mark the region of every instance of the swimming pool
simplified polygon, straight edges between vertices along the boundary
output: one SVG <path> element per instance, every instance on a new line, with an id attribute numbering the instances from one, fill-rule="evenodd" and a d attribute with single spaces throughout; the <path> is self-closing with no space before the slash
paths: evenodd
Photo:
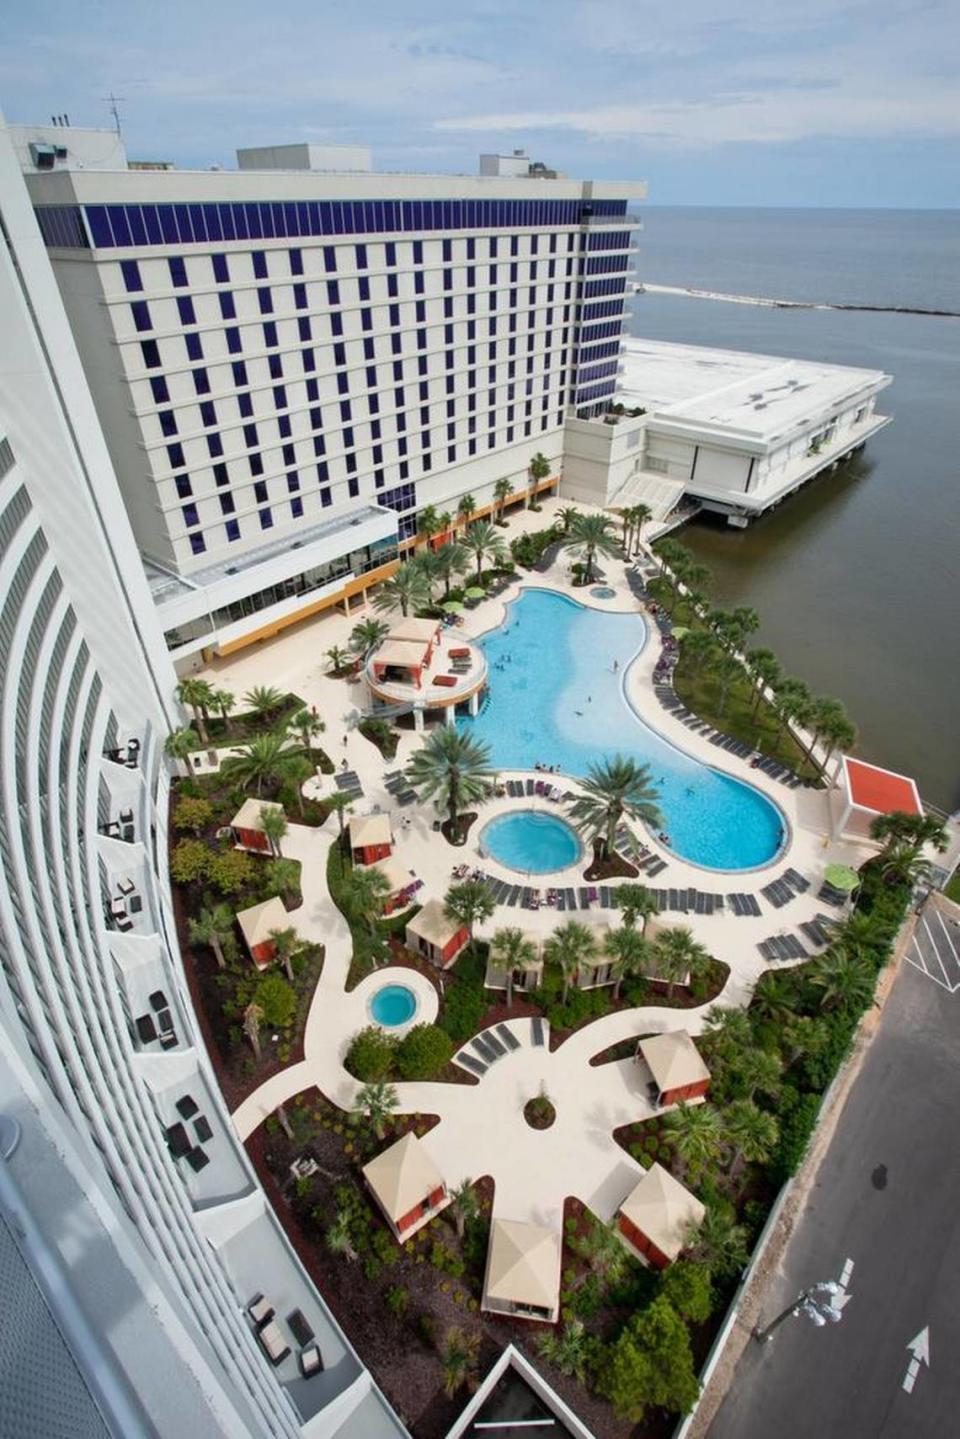
<path id="1" fill-rule="evenodd" d="M 508 868 L 532 874 L 544 874 L 567 868 L 576 863 L 581 853 L 581 845 L 575 830 L 560 817 L 531 810 L 525 810 L 500 815 L 485 825 L 480 835 L 481 850 Z"/>
<path id="2" fill-rule="evenodd" d="M 646 642 L 646 626 L 640 614 L 592 610 L 552 591 L 531 587 L 508 606 L 504 624 L 479 639 L 489 667 L 489 692 L 478 717 L 458 720 L 459 728 L 489 746 L 495 768 L 533 770 L 537 763 L 556 766 L 568 775 L 585 776 L 589 764 L 618 752 L 648 764 L 659 787 L 659 804 L 674 853 L 708 869 L 745 870 L 773 860 L 784 840 L 784 821 L 778 809 L 754 787 L 722 774 L 674 746 L 643 722 L 624 695 L 624 671 Z"/>
<path id="3" fill-rule="evenodd" d="M 397 984 L 389 984 L 384 986 L 374 994 L 369 1003 L 370 1016 L 383 1027 L 395 1027 L 406 1023 L 413 1018 L 417 1008 L 417 999 L 412 990 L 405 985 Z"/>

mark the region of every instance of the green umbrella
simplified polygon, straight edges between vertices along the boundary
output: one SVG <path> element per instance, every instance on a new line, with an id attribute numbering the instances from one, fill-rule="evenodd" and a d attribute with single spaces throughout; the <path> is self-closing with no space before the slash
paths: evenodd
<path id="1" fill-rule="evenodd" d="M 450 600 L 443 604 L 441 608 L 446 613 L 455 615 L 463 612 L 464 606 L 460 601 Z"/>
<path id="2" fill-rule="evenodd" d="M 672 631 L 673 636 L 677 639 L 684 639 L 690 632 L 689 627 L 683 626 L 675 626 Z"/>
<path id="3" fill-rule="evenodd" d="M 850 867 L 837 863 L 831 863 L 826 867 L 824 876 L 827 883 L 837 890 L 847 893 L 851 892 L 860 885 L 860 875 Z"/>
<path id="4" fill-rule="evenodd" d="M 485 589 L 479 586 L 471 586 L 464 591 L 466 598 L 473 599 L 481 598 L 485 597 L 486 593 Z"/>

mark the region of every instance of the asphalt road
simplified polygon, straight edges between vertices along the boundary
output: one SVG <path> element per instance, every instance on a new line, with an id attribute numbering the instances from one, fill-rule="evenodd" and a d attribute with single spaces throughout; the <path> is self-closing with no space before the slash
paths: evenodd
<path id="1" fill-rule="evenodd" d="M 762 1309 L 762 1323 L 767 1323 L 811 1282 L 839 1278 L 848 1259 L 854 1261 L 842 1321 L 818 1329 L 804 1316 L 788 1319 L 765 1345 L 750 1343 L 737 1368 L 732 1386 L 709 1431 L 709 1439 L 893 1439 L 960 1435 L 960 999 L 919 969 L 903 964 L 810 1196 Z M 908 1345 L 926 1326 L 929 1330 L 930 1367 L 916 1366 L 912 1392 L 902 1389 L 911 1357 Z"/>

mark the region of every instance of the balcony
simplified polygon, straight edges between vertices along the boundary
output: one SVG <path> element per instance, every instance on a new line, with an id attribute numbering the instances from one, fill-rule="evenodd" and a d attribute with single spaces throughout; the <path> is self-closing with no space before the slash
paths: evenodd
<path id="1" fill-rule="evenodd" d="M 643 229 L 643 222 L 640 216 L 634 213 L 629 213 L 623 216 L 586 216 L 581 219 L 581 225 L 588 230 L 624 229 L 633 231 Z"/>

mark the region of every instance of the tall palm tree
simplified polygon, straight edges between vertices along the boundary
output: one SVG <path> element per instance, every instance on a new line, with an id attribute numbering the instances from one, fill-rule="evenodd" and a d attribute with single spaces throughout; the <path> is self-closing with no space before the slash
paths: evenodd
<path id="1" fill-rule="evenodd" d="M 268 934 L 274 948 L 274 957 L 276 961 L 284 969 L 288 982 L 292 985 L 296 982 L 292 966 L 292 958 L 302 946 L 300 938 L 295 928 L 291 926 L 281 928 L 271 929 Z"/>
<path id="2" fill-rule="evenodd" d="M 541 452 L 537 452 L 529 462 L 528 469 L 530 477 L 534 484 L 538 483 L 549 475 L 551 467 L 550 462 Z"/>
<path id="3" fill-rule="evenodd" d="M 624 816 L 641 821 L 654 830 L 662 828 L 663 819 L 656 802 L 658 787 L 651 782 L 649 766 L 618 754 L 588 766 L 588 776 L 581 782 L 584 793 L 570 803 L 571 817 L 589 838 L 601 838 L 605 857 L 609 857 L 614 852 L 617 828 Z"/>
<path id="4" fill-rule="evenodd" d="M 244 1011 L 242 1027 L 246 1036 L 250 1042 L 255 1058 L 259 1060 L 261 1052 L 259 1033 L 261 1024 L 264 1017 L 264 1009 L 254 1001 L 247 1005 Z"/>
<path id="5" fill-rule="evenodd" d="M 709 668 L 709 662 L 716 659 L 719 649 L 717 638 L 710 629 L 697 628 L 690 631 L 681 641 L 682 656 L 690 665 L 691 678 L 697 678 L 706 664 Z"/>
<path id="6" fill-rule="evenodd" d="M 594 577 L 594 564 L 596 556 L 611 557 L 617 554 L 617 546 L 612 521 L 609 516 L 601 514 L 579 514 L 572 524 L 562 547 L 582 555 L 585 563 L 584 582 L 590 584 Z"/>
<path id="7" fill-rule="evenodd" d="M 371 1125 L 378 1140 L 382 1140 L 384 1136 L 384 1127 L 389 1117 L 399 1104 L 399 1097 L 395 1087 L 384 1080 L 377 1080 L 362 1087 L 356 1097 L 354 1109 L 355 1114 L 367 1119 Z"/>
<path id="8" fill-rule="evenodd" d="M 505 503 L 512 493 L 512 486 L 510 481 L 505 478 L 501 478 L 496 483 L 494 487 L 494 497 L 496 504 L 496 514 L 497 520 L 502 522 Z"/>
<path id="9" fill-rule="evenodd" d="M 730 688 L 735 682 L 743 677 L 744 672 L 740 662 L 727 652 L 718 656 L 711 667 L 711 671 L 719 686 L 718 707 L 717 711 L 718 717 L 722 717 L 725 711 L 729 696 Z"/>
<path id="10" fill-rule="evenodd" d="M 874 914 L 855 910 L 832 929 L 831 945 L 841 949 L 851 957 L 872 962 L 878 948 L 894 937 L 892 927 Z"/>
<path id="11" fill-rule="evenodd" d="M 348 918 L 365 924 L 371 935 L 376 935 L 378 922 L 382 914 L 385 902 L 390 894 L 389 882 L 381 871 L 372 866 L 356 866 L 348 873 L 342 892 L 342 900 Z"/>
<path id="12" fill-rule="evenodd" d="M 209 744 L 209 738 L 205 723 L 209 717 L 209 710 L 214 704 L 214 690 L 208 681 L 197 678 L 186 678 L 177 685 L 177 696 L 180 702 L 192 710 L 198 734 L 203 744 Z"/>
<path id="13" fill-rule="evenodd" d="M 212 696 L 211 707 L 215 709 L 226 727 L 231 713 L 235 705 L 235 696 L 229 691 L 225 689 L 215 689 Z"/>
<path id="14" fill-rule="evenodd" d="M 223 951 L 223 942 L 232 933 L 234 916 L 230 908 L 224 904 L 215 904 L 204 907 L 196 918 L 190 919 L 188 923 L 189 938 L 192 944 L 199 944 L 208 946 L 214 954 L 218 968 L 222 970 L 226 968 L 226 961 Z"/>
<path id="15" fill-rule="evenodd" d="M 738 1057 L 735 1066 L 735 1072 L 738 1088 L 742 1090 L 747 1100 L 753 1100 L 758 1092 L 774 1098 L 778 1093 L 780 1088 L 783 1065 L 779 1055 L 775 1052 L 755 1045 L 742 1051 Z"/>
<path id="16" fill-rule="evenodd" d="M 654 943 L 655 958 L 658 968 L 668 983 L 668 995 L 672 999 L 675 986 L 684 974 L 689 974 L 691 981 L 703 973 L 711 962 L 711 956 L 704 946 L 695 940 L 690 928 L 686 926 L 674 926 L 660 931 Z"/>
<path id="17" fill-rule="evenodd" d="M 493 778 L 488 747 L 451 727 L 444 726 L 431 732 L 425 744 L 413 757 L 406 769 L 407 778 L 421 800 L 434 799 L 447 811 L 451 837 L 455 835 L 458 816 L 466 804 L 482 802 L 488 796 Z"/>
<path id="18" fill-rule="evenodd" d="M 577 509 L 573 506 L 564 506 L 557 510 L 556 517 L 562 526 L 562 533 L 564 537 L 568 536 L 572 526 L 580 516 L 582 512 Z"/>
<path id="19" fill-rule="evenodd" d="M 642 542 L 643 527 L 653 518 L 653 510 L 647 505 L 643 503 L 636 503 L 631 510 L 631 517 L 632 541 L 631 548 L 639 548 Z"/>
<path id="20" fill-rule="evenodd" d="M 723 1122 L 726 1142 L 731 1154 L 730 1170 L 731 1178 L 735 1177 L 744 1162 L 763 1163 L 769 1159 L 777 1143 L 779 1127 L 773 1115 L 758 1108 L 750 1098 L 733 1101 L 724 1111 Z"/>
<path id="21" fill-rule="evenodd" d="M 754 682 L 754 694 L 751 712 L 751 719 L 755 719 L 765 689 L 776 687 L 782 680 L 782 670 L 779 662 L 771 650 L 761 647 L 750 650 L 747 656 L 750 672 Z"/>
<path id="22" fill-rule="evenodd" d="M 282 705 L 284 697 L 283 693 L 275 687 L 263 686 L 255 686 L 243 695 L 243 702 L 257 717 L 265 719 Z"/>
<path id="23" fill-rule="evenodd" d="M 361 660 L 364 664 L 390 631 L 390 626 L 384 621 L 369 617 L 355 624 L 349 638 L 349 646 L 352 651 L 360 656 Z"/>
<path id="24" fill-rule="evenodd" d="M 795 990 L 783 974 L 768 974 L 763 977 L 762 983 L 757 985 L 751 1005 L 751 1011 L 760 1020 L 775 1026 L 779 1026 L 789 1021 L 796 1014 L 797 1002 Z"/>
<path id="25" fill-rule="evenodd" d="M 445 897 L 444 908 L 446 917 L 465 926 L 471 943 L 474 937 L 474 927 L 477 922 L 483 922 L 492 916 L 496 908 L 496 901 L 489 885 L 485 881 L 466 880 L 450 886 Z"/>
<path id="26" fill-rule="evenodd" d="M 714 1275 L 719 1278 L 731 1277 L 743 1269 L 747 1262 L 748 1254 L 746 1228 L 736 1223 L 730 1210 L 709 1204 L 699 1226 L 695 1222 L 688 1233 L 686 1247 L 690 1258 L 703 1264 Z"/>
<path id="27" fill-rule="evenodd" d="M 373 607 L 380 612 L 389 612 L 399 609 L 403 617 L 408 617 L 411 610 L 425 607 L 429 602 L 430 596 L 429 587 L 423 571 L 414 563 L 408 561 L 399 568 L 392 577 L 384 582 L 374 596 Z"/>
<path id="28" fill-rule="evenodd" d="M 506 980 L 506 1004 L 509 1009 L 512 1004 L 514 977 L 514 971 L 528 967 L 535 962 L 537 954 L 536 946 L 518 927 L 509 927 L 497 930 L 490 944 L 490 955 L 496 966 L 504 969 Z"/>
<path id="29" fill-rule="evenodd" d="M 872 839 L 889 846 L 907 844 L 919 849 L 930 843 L 939 853 L 945 851 L 949 843 L 946 827 L 943 821 L 937 817 L 924 814 L 914 814 L 898 811 L 878 816 L 871 824 L 870 831 Z"/>
<path id="30" fill-rule="evenodd" d="M 645 885 L 638 883 L 625 883 L 615 887 L 612 896 L 614 904 L 621 912 L 623 924 L 628 928 L 633 928 L 638 918 L 642 920 L 641 934 L 645 935 L 649 919 L 659 913 L 659 902 L 655 895 Z"/>
<path id="31" fill-rule="evenodd" d="M 323 803 L 328 812 L 333 812 L 337 815 L 339 836 L 342 838 L 344 831 L 344 813 L 348 812 L 353 801 L 350 796 L 341 792 L 336 792 L 324 798 Z"/>
<path id="32" fill-rule="evenodd" d="M 809 970 L 809 981 L 821 991 L 820 1007 L 827 1010 L 838 1009 L 858 1011 L 865 1007 L 872 997 L 876 981 L 871 969 L 860 959 L 851 956 L 838 947 L 831 947 L 811 963 Z"/>
<path id="33" fill-rule="evenodd" d="M 750 1015 L 742 1008 L 713 1005 L 704 1020 L 702 1034 L 712 1053 L 731 1059 L 756 1042 L 753 1032 Z M 765 983 L 758 990 L 767 988 Z"/>
<path id="34" fill-rule="evenodd" d="M 454 1219 L 457 1234 L 460 1239 L 464 1238 L 465 1226 L 468 1221 L 477 1217 L 480 1211 L 479 1201 L 472 1179 L 464 1178 L 461 1183 L 450 1191 L 451 1204 L 450 1209 Z"/>
<path id="35" fill-rule="evenodd" d="M 642 968 L 650 963 L 652 946 L 634 929 L 624 925 L 609 932 L 605 942 L 605 953 L 611 958 L 615 979 L 613 997 L 615 1002 L 619 1000 L 621 986 L 624 978 L 638 973 Z"/>
<path id="36" fill-rule="evenodd" d="M 294 779 L 303 756 L 301 748 L 290 745 L 287 735 L 276 732 L 268 732 L 256 736 L 235 753 L 226 757 L 221 764 L 221 772 L 225 778 L 247 789 L 255 787 L 257 797 L 261 797 L 264 783 Z"/>
<path id="37" fill-rule="evenodd" d="M 716 1109 L 709 1105 L 689 1105 L 682 1101 L 666 1114 L 663 1121 L 664 1127 L 670 1131 L 678 1156 L 684 1164 L 693 1183 L 697 1182 L 705 1169 L 715 1165 L 723 1148 L 725 1139 L 723 1124 Z"/>
<path id="38" fill-rule="evenodd" d="M 481 583 L 484 560 L 489 560 L 496 564 L 504 563 L 506 556 L 506 551 L 495 527 L 487 521 L 476 521 L 468 526 L 464 533 L 463 540 L 468 549 L 472 552 L 476 562 L 477 584 Z"/>
<path id="39" fill-rule="evenodd" d="M 571 982 L 577 975 L 582 964 L 596 953 L 596 941 L 594 933 L 589 927 L 580 922 L 571 920 L 556 928 L 544 945 L 544 956 L 547 962 L 558 965 L 563 977 L 562 1004 L 566 1003 Z"/>
<path id="40" fill-rule="evenodd" d="M 422 577 L 428 593 L 428 604 L 434 604 L 434 587 L 443 577 L 438 553 L 428 548 L 416 555 L 407 562 L 407 567 L 415 567 Z"/>
<path id="41" fill-rule="evenodd" d="M 890 845 L 880 854 L 881 871 L 886 882 L 890 885 L 913 886 L 924 883 L 929 883 L 933 876 L 933 866 L 913 845 Z"/>
<path id="42" fill-rule="evenodd" d="M 351 664 L 352 658 L 349 651 L 335 644 L 325 652 L 325 656 L 328 660 L 334 673 L 340 674 Z"/>
<path id="43" fill-rule="evenodd" d="M 856 747 L 858 736 L 857 727 L 844 715 L 834 714 L 820 720 L 820 738 L 826 749 L 822 767 L 825 772 L 836 749 L 848 752 Z"/>
<path id="44" fill-rule="evenodd" d="M 434 555 L 436 576 L 444 582 L 444 600 L 448 599 L 453 581 L 464 575 L 469 568 L 470 562 L 469 552 L 462 543 L 446 543 Z"/>
<path id="45" fill-rule="evenodd" d="M 327 730 L 325 723 L 306 706 L 295 712 L 286 722 L 287 731 L 296 736 L 305 758 L 309 760 L 311 765 L 316 764 L 312 741 Z"/>
<path id="46" fill-rule="evenodd" d="M 440 518 L 436 507 L 432 504 L 427 506 L 417 515 L 417 533 L 429 541 L 441 530 Z"/>
<path id="47" fill-rule="evenodd" d="M 809 702 L 809 692 L 805 683 L 797 678 L 787 677 L 780 680 L 774 692 L 773 707 L 779 721 L 779 725 L 774 742 L 779 743 L 790 724 L 804 709 Z"/>
<path id="48" fill-rule="evenodd" d="M 627 1253 L 614 1228 L 610 1225 L 595 1221 L 577 1244 L 577 1253 L 586 1261 L 589 1273 L 597 1275 L 605 1287 L 615 1283 L 626 1267 Z"/>
<path id="49" fill-rule="evenodd" d="M 271 853 L 277 856 L 281 854 L 280 844 L 288 830 L 288 823 L 283 808 L 268 808 L 264 806 L 260 808 L 259 819 L 259 824 L 270 845 Z"/>
<path id="50" fill-rule="evenodd" d="M 457 516 L 465 528 L 477 509 L 477 503 L 472 494 L 467 493 L 461 497 L 457 507 Z"/>
<path id="51" fill-rule="evenodd" d="M 167 756 L 183 764 L 187 772 L 190 772 L 189 758 L 197 749 L 199 745 L 198 734 L 189 728 L 181 728 L 168 734 L 164 742 L 164 751 Z"/>
<path id="52" fill-rule="evenodd" d="M 480 1334 L 463 1330 L 458 1327 L 453 1327 L 448 1331 L 441 1355 L 444 1391 L 448 1398 L 453 1398 L 464 1384 L 468 1384 L 476 1372 L 479 1356 Z"/>

